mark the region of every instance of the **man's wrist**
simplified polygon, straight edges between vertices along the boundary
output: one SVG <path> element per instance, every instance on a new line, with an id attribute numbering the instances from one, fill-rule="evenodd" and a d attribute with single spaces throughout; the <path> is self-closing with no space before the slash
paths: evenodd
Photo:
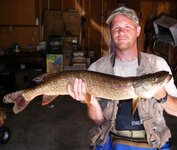
<path id="1" fill-rule="evenodd" d="M 166 102 L 167 101 L 168 93 L 166 93 L 165 97 L 158 99 L 156 99 L 158 103 L 162 104 Z"/>

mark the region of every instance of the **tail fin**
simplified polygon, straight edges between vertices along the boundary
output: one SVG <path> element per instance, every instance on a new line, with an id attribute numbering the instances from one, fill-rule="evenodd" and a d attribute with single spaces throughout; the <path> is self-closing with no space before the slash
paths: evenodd
<path id="1" fill-rule="evenodd" d="M 18 113 L 26 108 L 29 103 L 29 101 L 26 101 L 22 95 L 23 91 L 23 90 L 15 92 L 5 95 L 3 99 L 4 103 L 14 103 L 13 111 L 14 113 Z"/>

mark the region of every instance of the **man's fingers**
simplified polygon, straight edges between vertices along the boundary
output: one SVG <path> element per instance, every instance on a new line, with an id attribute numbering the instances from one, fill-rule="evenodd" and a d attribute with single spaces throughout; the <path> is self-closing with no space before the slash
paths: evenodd
<path id="1" fill-rule="evenodd" d="M 86 88 L 85 83 L 81 80 L 83 79 L 78 79 L 77 77 L 74 81 L 73 87 L 70 85 L 68 85 L 67 90 L 68 94 L 74 99 L 81 101 L 85 101 L 86 95 Z"/>
<path id="2" fill-rule="evenodd" d="M 68 84 L 67 87 L 67 92 L 74 100 L 75 96 L 75 95 L 70 84 Z"/>
<path id="3" fill-rule="evenodd" d="M 80 99 L 84 100 L 85 98 L 86 93 L 85 84 L 82 80 L 83 79 L 79 79 L 78 82 L 78 95 Z"/>
<path id="4" fill-rule="evenodd" d="M 76 79 L 74 85 L 74 90 L 75 98 L 78 100 L 82 100 L 80 101 L 85 100 L 85 96 L 86 92 L 85 93 L 86 89 L 85 91 L 85 85 L 82 80 L 83 79 Z"/>
<path id="5" fill-rule="evenodd" d="M 79 98 L 78 90 L 79 86 L 79 79 L 77 77 L 74 82 L 73 92 L 74 92 L 75 99 L 78 100 Z"/>

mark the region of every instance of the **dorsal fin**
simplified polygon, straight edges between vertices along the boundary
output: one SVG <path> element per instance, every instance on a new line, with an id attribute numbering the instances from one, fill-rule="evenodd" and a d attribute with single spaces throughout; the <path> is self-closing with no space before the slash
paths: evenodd
<path id="1" fill-rule="evenodd" d="M 40 83 L 48 79 L 49 78 L 50 78 L 56 74 L 57 73 L 45 73 L 32 79 L 33 82 Z"/>

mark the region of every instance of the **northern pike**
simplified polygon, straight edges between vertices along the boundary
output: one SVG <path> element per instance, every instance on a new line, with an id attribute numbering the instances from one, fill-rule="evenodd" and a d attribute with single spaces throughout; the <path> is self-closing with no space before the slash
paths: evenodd
<path id="1" fill-rule="evenodd" d="M 134 77 L 123 77 L 100 73 L 92 71 L 81 70 L 73 71 L 64 71 L 59 73 L 40 76 L 35 79 L 40 79 L 40 83 L 32 87 L 24 89 L 14 92 L 8 94 L 4 96 L 4 103 L 14 103 L 13 112 L 17 113 L 23 110 L 29 103 L 31 101 L 36 97 L 43 94 L 42 102 L 43 106 L 49 103 L 53 100 L 60 95 L 68 95 L 67 90 L 67 85 L 69 84 L 73 86 L 75 78 L 81 78 L 86 85 L 86 91 L 87 93 L 96 97 L 111 100 L 124 100 L 137 97 L 146 98 L 151 98 L 158 89 L 171 79 L 172 76 L 168 72 L 164 71 L 160 71 L 155 73 Z"/>

